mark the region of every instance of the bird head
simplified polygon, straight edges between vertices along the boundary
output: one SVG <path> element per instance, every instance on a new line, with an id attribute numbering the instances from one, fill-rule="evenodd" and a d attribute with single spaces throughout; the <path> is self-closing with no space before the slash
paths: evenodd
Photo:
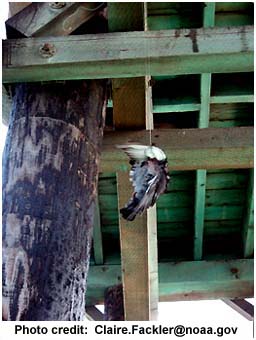
<path id="1" fill-rule="evenodd" d="M 166 155 L 165 154 L 160 148 L 154 146 L 150 146 L 145 150 L 145 154 L 148 158 L 152 159 L 154 158 L 158 160 L 158 161 L 162 161 L 166 159 Z"/>

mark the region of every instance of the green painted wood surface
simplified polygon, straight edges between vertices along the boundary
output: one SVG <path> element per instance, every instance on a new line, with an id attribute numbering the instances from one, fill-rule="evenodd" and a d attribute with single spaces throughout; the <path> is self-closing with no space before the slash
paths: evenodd
<path id="1" fill-rule="evenodd" d="M 185 103 L 183 104 L 163 104 L 155 104 L 153 107 L 153 112 L 156 113 L 162 113 L 179 112 L 183 112 L 198 111 L 200 108 L 200 104 L 189 103 Z"/>
<path id="2" fill-rule="evenodd" d="M 128 3 L 108 2 L 108 26 L 110 32 L 116 32 L 139 31 L 144 31 L 143 20 L 143 14 L 144 12 L 143 7 L 143 3 Z"/>
<path id="3" fill-rule="evenodd" d="M 194 225 L 194 260 L 201 260 L 203 253 L 203 236 L 204 230 L 205 208 L 206 177 L 206 169 L 200 169 L 196 171 L 195 196 Z M 206 128 L 209 126 L 210 106 L 211 82 L 211 73 L 203 73 L 201 76 L 200 91 L 201 109 L 200 107 L 198 126 L 200 128 Z M 213 27 L 215 22 L 215 3 L 208 2 L 210 3 L 206 3 L 203 12 L 203 27 Z"/>
<path id="4" fill-rule="evenodd" d="M 214 169 L 229 168 L 249 168 L 253 166 L 253 127 L 240 127 L 242 128 L 220 129 L 163 129 L 159 130 L 155 129 L 152 135 L 152 141 L 155 145 L 159 145 L 165 150 L 169 163 L 170 170 Z M 101 171 L 113 171 L 117 170 L 126 171 L 130 168 L 126 155 L 120 151 L 116 150 L 114 146 L 132 141 L 138 143 L 148 143 L 148 133 L 145 131 L 121 131 L 119 132 L 106 132 L 104 137 L 102 151 L 100 167 Z M 240 157 L 236 157 L 239 153 Z"/>
<path id="5" fill-rule="evenodd" d="M 216 104 L 235 103 L 252 103 L 254 102 L 254 98 L 253 94 L 247 94 L 243 95 L 229 95 L 223 96 L 225 95 L 219 96 L 211 96 L 210 101 L 212 104 Z"/>
<path id="6" fill-rule="evenodd" d="M 249 178 L 248 182 L 246 202 L 245 206 L 243 220 L 244 218 L 243 225 L 242 235 L 243 239 L 243 254 L 245 258 L 253 256 L 254 246 L 254 171 L 250 170 Z"/>
<path id="7" fill-rule="evenodd" d="M 159 263 L 159 293 L 160 301 L 198 300 L 199 299 L 218 299 L 224 297 L 237 297 L 244 298 L 253 296 L 253 260 L 249 259 L 247 260 L 206 261 L 171 262 L 173 263 Z M 86 297 L 86 301 L 87 305 L 95 305 L 102 302 L 105 288 L 120 283 L 121 277 L 121 270 L 120 265 L 110 265 L 106 266 L 91 266 L 88 278 L 88 287 Z"/>
<path id="8" fill-rule="evenodd" d="M 94 260 L 96 264 L 103 264 L 104 258 L 103 252 L 102 235 L 101 226 L 100 209 L 98 195 L 96 199 L 94 218 L 93 227 L 93 246 Z"/>
<path id="9" fill-rule="evenodd" d="M 248 26 L 231 28 L 215 28 L 191 30 L 176 30 L 137 32 L 114 33 L 98 34 L 96 40 L 94 35 L 70 36 L 63 38 L 59 37 L 37 38 L 3 41 L 3 82 L 33 81 L 71 79 L 111 78 L 145 76 L 148 72 L 147 61 L 150 60 L 150 75 L 183 74 L 190 74 L 210 72 L 224 72 L 253 71 L 253 26 Z M 43 44 L 53 44 L 57 52 L 51 58 L 42 58 L 39 51 Z M 149 48 L 141 48 L 145 45 Z"/>

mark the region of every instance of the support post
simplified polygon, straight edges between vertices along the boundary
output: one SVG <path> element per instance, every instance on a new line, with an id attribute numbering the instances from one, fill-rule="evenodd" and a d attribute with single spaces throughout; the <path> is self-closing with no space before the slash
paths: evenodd
<path id="1" fill-rule="evenodd" d="M 203 236 L 204 222 L 205 204 L 206 182 L 206 169 L 200 169 L 196 171 L 196 184 L 195 207 L 195 218 L 194 249 L 194 260 L 201 260 L 203 253 Z M 207 128 L 209 124 L 210 106 L 211 75 L 210 73 L 203 73 L 201 76 L 201 84 L 200 88 L 201 98 L 201 108 L 199 114 L 199 128 Z M 215 18 L 215 3 L 206 3 L 204 10 L 204 18 L 203 23 L 204 27 L 209 27 L 214 26 Z"/>
<path id="2" fill-rule="evenodd" d="M 122 266 L 123 283 L 124 295 L 125 320 L 129 321 L 140 320 L 151 320 L 153 316 L 152 311 L 156 307 L 158 296 L 157 262 L 156 249 L 156 219 L 155 206 L 152 210 L 148 210 L 143 215 L 139 216 L 132 222 L 124 220 L 120 215 L 119 220 Z M 131 185 L 129 181 L 128 173 L 119 173 L 117 175 L 119 208 L 123 207 L 127 202 L 131 195 Z M 150 246 L 154 248 L 152 254 L 149 253 Z"/>
<path id="3" fill-rule="evenodd" d="M 9 128 L 3 158 L 3 318 L 7 320 L 83 320 L 85 313 L 85 302 L 86 282 L 88 270 L 99 163 L 99 155 L 102 142 L 106 101 L 106 81 L 69 81 L 61 83 L 49 83 L 45 84 L 35 83 L 17 85 L 13 102 Z"/>

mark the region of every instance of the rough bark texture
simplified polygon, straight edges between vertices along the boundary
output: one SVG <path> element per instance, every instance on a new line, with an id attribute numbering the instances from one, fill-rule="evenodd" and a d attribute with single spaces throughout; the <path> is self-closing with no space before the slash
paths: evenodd
<path id="1" fill-rule="evenodd" d="M 104 295 L 104 321 L 123 321 L 124 319 L 124 313 L 123 292 L 123 288 L 122 284 L 120 284 L 107 288 Z"/>
<path id="2" fill-rule="evenodd" d="M 85 295 L 94 210 L 94 201 L 97 187 L 99 154 L 102 140 L 104 123 L 106 82 L 100 81 L 73 81 L 62 83 L 41 84 L 37 83 L 17 85 L 13 103 L 9 127 L 3 159 L 3 318 L 7 320 L 83 320 L 85 313 Z"/>

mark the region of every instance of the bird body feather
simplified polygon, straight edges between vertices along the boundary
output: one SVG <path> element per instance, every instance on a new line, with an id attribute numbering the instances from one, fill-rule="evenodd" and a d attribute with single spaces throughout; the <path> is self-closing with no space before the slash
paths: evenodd
<path id="1" fill-rule="evenodd" d="M 131 160 L 132 166 L 130 173 L 130 179 L 134 188 L 134 191 L 132 197 L 124 208 L 120 209 L 120 212 L 125 219 L 132 221 L 137 215 L 142 213 L 151 206 L 153 206 L 158 198 L 166 189 L 168 182 L 168 175 L 167 160 L 163 151 L 159 148 L 153 146 L 133 145 L 119 145 L 118 147 L 124 150 Z"/>

